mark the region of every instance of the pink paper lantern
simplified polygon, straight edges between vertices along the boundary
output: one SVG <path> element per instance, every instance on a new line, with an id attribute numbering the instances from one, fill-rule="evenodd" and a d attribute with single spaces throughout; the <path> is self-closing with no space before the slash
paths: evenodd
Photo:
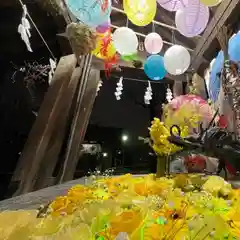
<path id="1" fill-rule="evenodd" d="M 190 94 L 186 94 L 188 95 L 181 95 L 176 97 L 168 104 L 172 109 L 177 110 L 184 104 L 187 103 L 191 103 L 195 105 L 197 104 L 198 106 L 198 104 L 202 105 L 206 105 L 209 106 L 207 102 L 207 101 L 196 95 Z"/>
<path id="2" fill-rule="evenodd" d="M 172 11 L 173 12 L 178 10 L 187 6 L 188 2 L 188 0 L 157 0 L 157 1 L 160 5 L 160 6 L 169 11 Z"/>
<path id="3" fill-rule="evenodd" d="M 199 114 L 202 116 L 205 121 L 205 127 L 210 122 L 213 116 L 213 111 L 211 107 L 209 105 L 207 101 L 196 95 L 188 94 L 186 95 L 182 95 L 178 96 L 171 101 L 168 105 L 168 107 L 175 111 L 174 112 L 179 110 L 179 108 L 185 104 L 189 104 L 189 103 L 198 110 Z"/>
<path id="4" fill-rule="evenodd" d="M 176 13 L 175 18 L 175 23 L 178 30 L 181 34 L 187 37 L 193 37 L 198 35 L 202 33 L 205 29 L 208 23 L 210 14 L 209 9 L 208 7 L 203 5 L 199 0 L 191 0 L 188 5 L 184 8 L 179 9 Z"/>
<path id="5" fill-rule="evenodd" d="M 156 54 L 160 52 L 163 46 L 163 41 L 160 35 L 154 32 L 151 33 L 146 36 L 144 44 L 145 46 L 146 51 L 151 54 Z"/>

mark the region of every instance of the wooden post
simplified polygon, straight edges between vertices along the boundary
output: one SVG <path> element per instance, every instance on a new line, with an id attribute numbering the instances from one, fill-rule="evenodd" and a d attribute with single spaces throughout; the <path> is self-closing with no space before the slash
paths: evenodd
<path id="1" fill-rule="evenodd" d="M 100 77 L 100 71 L 96 69 L 91 69 L 89 78 L 87 79 L 86 88 L 81 104 L 76 111 L 75 118 L 72 124 L 71 134 L 70 135 L 67 149 L 64 164 L 63 163 L 62 171 L 59 175 L 58 179 L 58 183 L 63 183 L 61 182 L 72 180 L 74 175 L 79 158 L 81 144 L 84 138 L 84 135 L 86 131 L 87 126 L 96 94 L 97 87 Z"/>
<path id="2" fill-rule="evenodd" d="M 36 120 L 30 133 L 27 141 L 18 163 L 17 167 L 12 179 L 12 182 L 20 181 L 20 185 L 14 195 L 18 195 L 29 192 L 31 191 L 36 181 L 37 173 L 48 146 L 55 125 L 60 114 L 63 109 L 65 98 L 63 94 L 68 86 L 70 80 L 77 61 L 75 55 L 70 55 L 61 58 L 53 77 L 51 86 L 45 96 L 44 100 L 40 109 Z"/>
<path id="3" fill-rule="evenodd" d="M 35 185 L 34 190 L 36 190 L 47 187 L 55 182 L 51 181 L 53 173 L 56 166 L 64 139 L 66 131 L 67 123 L 69 116 L 70 110 L 75 92 L 80 79 L 82 69 L 79 67 L 74 69 L 68 88 L 65 89 L 66 93 L 64 94 L 65 98 L 65 106 L 57 120 L 54 131 L 51 138 L 48 148 L 48 150 L 43 160 L 40 168 L 38 174 L 39 177 Z M 51 182 L 49 184 L 49 179 Z"/>
<path id="4" fill-rule="evenodd" d="M 175 97 L 179 96 L 183 94 L 183 82 L 181 81 L 175 81 L 173 87 L 173 96 Z"/>

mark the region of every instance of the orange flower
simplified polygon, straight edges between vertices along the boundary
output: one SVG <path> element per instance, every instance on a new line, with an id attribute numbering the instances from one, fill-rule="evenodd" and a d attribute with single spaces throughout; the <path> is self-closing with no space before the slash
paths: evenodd
<path id="1" fill-rule="evenodd" d="M 159 184 L 155 181 L 153 180 L 150 180 L 146 181 L 142 181 L 138 183 L 134 184 L 134 189 L 137 194 L 141 196 L 156 195 L 160 195 L 162 194 L 164 187 Z"/>
<path id="2" fill-rule="evenodd" d="M 139 182 L 141 183 L 137 183 L 134 185 L 134 189 L 137 194 L 141 196 L 148 196 L 149 193 L 148 190 L 147 186 L 145 182 Z"/>
<path id="3" fill-rule="evenodd" d="M 66 212 L 67 208 L 70 203 L 69 199 L 65 196 L 64 197 L 60 196 L 61 197 L 57 197 L 50 205 L 51 210 L 52 210 L 54 216 L 55 214 L 58 215 L 62 213 L 62 212 Z"/>
<path id="4" fill-rule="evenodd" d="M 131 211 L 126 211 L 124 212 L 123 212 L 119 215 L 115 216 L 112 220 L 110 226 L 111 224 L 111 230 L 110 228 L 111 235 L 116 236 L 120 232 L 125 232 L 129 234 L 130 234 L 136 229 L 137 229 L 143 220 L 143 216 L 140 215 L 142 215 L 141 212 Z"/>

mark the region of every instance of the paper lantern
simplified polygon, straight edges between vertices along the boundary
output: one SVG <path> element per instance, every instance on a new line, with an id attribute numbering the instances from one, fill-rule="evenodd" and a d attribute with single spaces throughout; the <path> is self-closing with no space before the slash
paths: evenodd
<path id="1" fill-rule="evenodd" d="M 96 28 L 96 31 L 99 33 L 103 33 L 107 32 L 110 28 L 110 18 L 108 21 L 100 25 Z"/>
<path id="2" fill-rule="evenodd" d="M 221 85 L 220 81 L 219 72 L 220 74 L 224 64 L 224 56 L 223 51 L 220 51 L 217 56 L 215 60 L 211 65 L 212 65 L 210 73 L 209 90 L 209 96 L 212 101 L 215 102 L 219 99 L 218 98 L 220 90 L 220 85 Z M 238 33 L 232 36 L 229 41 L 228 46 L 228 52 L 230 60 L 234 61 L 238 63 L 240 60 L 240 34 L 238 31 Z"/>
<path id="3" fill-rule="evenodd" d="M 160 6 L 169 11 L 176 11 L 187 6 L 188 2 L 188 0 L 157 0 L 157 1 L 160 5 Z"/>
<path id="4" fill-rule="evenodd" d="M 157 6 L 156 0 L 124 0 L 123 3 L 123 8 L 129 20 L 134 24 L 138 26 L 145 26 L 151 23 L 153 20 L 156 14 Z"/>
<path id="5" fill-rule="evenodd" d="M 209 8 L 200 3 L 199 0 L 191 0 L 188 5 L 184 8 L 180 9 L 176 12 L 175 19 L 175 23 L 178 30 L 181 34 L 187 37 L 193 37 L 198 35 L 202 33 L 205 29 L 208 23 L 210 14 L 209 12 Z"/>
<path id="6" fill-rule="evenodd" d="M 216 59 L 213 64 L 211 70 L 210 74 L 209 89 L 209 95 L 210 99 L 214 102 L 216 102 L 218 98 L 220 90 L 220 82 L 219 73 L 220 73 L 224 63 L 224 56 L 223 51 L 220 51 L 217 56 Z"/>
<path id="7" fill-rule="evenodd" d="M 238 32 L 238 33 L 234 35 L 234 36 L 230 38 L 228 46 L 228 51 L 230 59 L 231 60 L 237 63 L 239 63 L 240 59 L 240 32 Z"/>
<path id="8" fill-rule="evenodd" d="M 114 32 L 112 37 L 114 46 L 118 52 L 122 55 L 131 55 L 137 52 L 138 46 L 138 39 L 134 31 L 129 28 L 125 27 L 121 27 L 115 30 L 117 31 Z"/>
<path id="9" fill-rule="evenodd" d="M 163 57 L 159 55 L 152 55 L 148 57 L 144 65 L 144 71 L 145 73 L 150 79 L 155 80 L 160 80 L 164 78 L 166 76 L 167 72 L 164 67 Z"/>
<path id="10" fill-rule="evenodd" d="M 164 65 L 167 72 L 173 75 L 179 75 L 184 73 L 188 68 L 190 64 L 190 60 L 191 60 L 189 52 L 188 53 L 187 49 L 182 46 L 178 45 L 174 45 L 167 50 L 164 55 Z"/>
<path id="11" fill-rule="evenodd" d="M 116 50 L 114 46 L 112 41 L 112 37 L 110 32 L 108 32 L 104 34 L 98 34 L 96 46 L 95 50 L 91 53 L 94 55 L 98 58 L 106 60 L 110 59 L 116 54 Z"/>
<path id="12" fill-rule="evenodd" d="M 160 52 L 163 46 L 163 41 L 160 35 L 154 32 L 151 33 L 146 36 L 144 44 L 145 46 L 146 51 L 151 54 L 156 54 Z"/>
<path id="13" fill-rule="evenodd" d="M 204 4 L 206 6 L 211 7 L 216 6 L 222 2 L 222 0 L 200 0 L 202 4 Z"/>
<path id="14" fill-rule="evenodd" d="M 122 60 L 128 62 L 132 62 L 138 60 L 138 56 L 136 52 L 135 54 L 124 56 L 123 54 L 121 57 Z"/>
<path id="15" fill-rule="evenodd" d="M 108 21 L 110 17 L 111 11 L 111 0 L 98 1 L 96 0 L 67 0 L 66 2 L 68 7 L 74 16 L 79 20 L 85 24 L 95 28 L 96 27 Z"/>
<path id="16" fill-rule="evenodd" d="M 181 125 L 183 115 L 185 115 L 184 118 L 188 119 L 188 118 L 193 116 L 194 114 L 199 115 L 197 118 L 200 117 L 199 121 L 203 123 L 203 127 L 207 127 L 213 116 L 213 112 L 207 101 L 196 95 L 188 94 L 186 95 L 181 95 L 176 97 L 169 103 L 168 104 L 164 110 L 165 114 L 167 113 L 167 116 L 171 118 L 172 121 L 174 121 L 174 124 Z M 185 121 L 185 124 L 188 125 L 187 121 Z M 196 128 L 195 131 L 197 130 Z"/>

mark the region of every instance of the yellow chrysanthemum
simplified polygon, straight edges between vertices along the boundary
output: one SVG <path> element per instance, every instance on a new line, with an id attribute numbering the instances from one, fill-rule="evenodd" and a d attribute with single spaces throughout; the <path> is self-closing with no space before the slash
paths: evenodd
<path id="1" fill-rule="evenodd" d="M 163 122 L 156 118 L 152 122 L 150 129 L 150 136 L 153 143 L 152 146 L 153 150 L 159 155 L 167 155 L 176 152 L 182 149 L 173 144 L 169 143 L 168 139 L 167 139 L 170 135 L 170 128 L 174 125 L 178 125 L 181 131 L 181 137 L 186 137 L 193 133 L 193 130 L 197 128 L 202 116 L 198 113 L 198 109 L 194 107 L 189 103 L 186 103 L 181 106 L 179 110 L 175 111 L 166 105 L 163 108 Z M 173 134 L 179 134 L 175 131 L 174 129 Z"/>

